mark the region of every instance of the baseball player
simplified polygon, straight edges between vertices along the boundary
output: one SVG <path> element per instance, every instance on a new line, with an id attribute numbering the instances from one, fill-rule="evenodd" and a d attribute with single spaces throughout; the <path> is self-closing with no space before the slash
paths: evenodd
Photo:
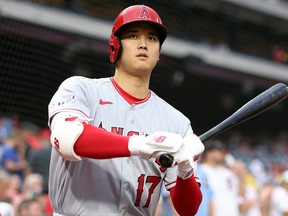
<path id="1" fill-rule="evenodd" d="M 49 126 L 51 130 L 51 143 L 53 147 L 51 158 L 49 182 L 49 195 L 54 212 L 54 216 L 90 216 L 101 215 L 105 216 L 128 215 L 154 215 L 161 193 L 161 187 L 163 183 L 170 194 L 175 208 L 181 216 L 190 215 L 195 215 L 201 202 L 202 197 L 196 172 L 196 162 L 193 160 L 205 150 L 201 141 L 193 132 L 188 118 L 171 106 L 149 89 L 149 82 L 152 71 L 159 59 L 160 49 L 167 35 L 167 30 L 158 14 L 150 7 L 143 5 L 134 5 L 123 10 L 115 20 L 109 41 L 110 47 L 110 61 L 115 64 L 115 73 L 113 77 L 94 79 L 76 76 L 69 78 L 62 83 L 50 102 L 49 107 Z M 164 153 L 172 155 L 175 162 L 171 168 L 163 168 L 159 162 L 159 156 Z"/>

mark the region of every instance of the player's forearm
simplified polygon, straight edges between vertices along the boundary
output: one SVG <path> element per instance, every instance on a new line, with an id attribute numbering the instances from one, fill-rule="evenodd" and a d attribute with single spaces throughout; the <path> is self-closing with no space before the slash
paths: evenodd
<path id="1" fill-rule="evenodd" d="M 189 179 L 183 180 L 184 179 L 178 177 L 177 179 L 176 186 L 170 190 L 171 198 L 174 206 L 177 212 L 182 216 L 188 216 L 195 215 L 197 212 L 202 200 L 202 194 L 200 190 L 200 188 L 194 177 L 194 175 L 192 175 Z"/>
<path id="2" fill-rule="evenodd" d="M 51 135 L 50 140 L 52 145 L 64 159 L 72 161 L 79 161 L 83 158 L 102 159 L 107 159 L 120 157 L 141 156 L 144 160 L 153 157 L 157 158 L 159 156 L 159 152 L 172 153 L 178 152 L 184 139 L 178 134 L 158 131 L 147 136 L 140 136 L 136 135 L 128 136 L 123 136 L 112 133 L 92 125 L 87 125 L 87 119 L 77 116 L 73 116 L 74 113 L 69 113 L 61 116 L 56 119 L 53 119 L 51 126 Z"/>
<path id="3" fill-rule="evenodd" d="M 91 158 L 98 159 L 104 159 L 120 157 L 126 157 L 130 156 L 130 152 L 128 148 L 129 137 L 116 134 L 106 131 L 105 130 L 92 125 L 84 124 L 84 130 L 75 143 L 74 148 L 75 153 L 81 157 Z"/>

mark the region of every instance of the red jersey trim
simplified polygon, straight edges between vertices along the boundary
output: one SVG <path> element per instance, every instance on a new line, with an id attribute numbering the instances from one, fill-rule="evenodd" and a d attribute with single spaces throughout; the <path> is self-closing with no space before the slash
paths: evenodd
<path id="1" fill-rule="evenodd" d="M 131 95 L 122 89 L 116 82 L 112 76 L 110 79 L 112 83 L 117 91 L 130 105 L 135 104 L 140 104 L 146 102 L 151 96 L 151 92 L 149 89 L 149 92 L 147 96 L 148 97 L 142 98 L 137 98 Z"/>

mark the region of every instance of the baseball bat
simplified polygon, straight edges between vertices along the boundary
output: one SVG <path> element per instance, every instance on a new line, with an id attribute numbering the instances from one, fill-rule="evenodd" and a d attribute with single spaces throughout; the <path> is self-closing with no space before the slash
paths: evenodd
<path id="1" fill-rule="evenodd" d="M 249 101 L 232 114 L 227 118 L 203 134 L 199 136 L 200 140 L 203 142 L 213 137 L 222 133 L 230 128 L 231 128 L 258 115 L 263 112 L 285 99 L 288 95 L 288 89 L 286 85 L 282 83 L 277 83 L 254 98 Z M 164 154 L 160 156 L 160 160 L 161 166 L 166 167 L 171 167 L 173 163 L 173 156 L 168 154 Z"/>

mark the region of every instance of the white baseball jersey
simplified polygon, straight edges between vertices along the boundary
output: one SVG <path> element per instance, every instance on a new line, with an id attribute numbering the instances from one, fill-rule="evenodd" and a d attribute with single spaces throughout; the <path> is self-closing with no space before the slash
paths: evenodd
<path id="1" fill-rule="evenodd" d="M 239 207 L 239 198 L 238 194 L 239 188 L 239 182 L 237 178 L 232 171 L 227 168 L 223 167 L 211 167 L 205 164 L 202 165 L 204 171 L 206 174 L 208 182 L 211 187 L 213 191 L 213 195 L 214 215 L 217 216 L 240 216 Z"/>
<path id="2" fill-rule="evenodd" d="M 49 187 L 49 194 L 54 211 L 59 214 L 70 216 L 70 215 L 77 216 L 81 215 L 94 216 L 101 215 L 105 216 L 128 215 L 154 215 L 161 193 L 161 185 L 164 183 L 167 189 L 174 187 L 177 175 L 175 167 L 167 169 L 160 166 L 155 159 L 145 160 L 137 156 L 129 157 L 99 160 L 83 158 L 80 162 L 65 161 L 53 148 L 51 157 Z M 187 131 L 190 127 L 190 122 L 185 116 L 156 95 L 152 90 L 148 97 L 136 104 L 129 104 L 127 101 L 129 96 L 123 92 L 111 78 L 91 79 L 77 76 L 69 78 L 62 83 L 49 104 L 49 126 L 53 120 L 53 116 L 60 112 L 74 112 L 84 117 L 94 119 L 89 123 L 111 132 L 127 136 L 134 134 L 145 135 L 158 131 L 165 131 L 177 133 L 184 136 Z"/>
<path id="3" fill-rule="evenodd" d="M 270 209 L 269 216 L 283 216 L 283 214 L 288 212 L 288 191 L 284 188 L 280 186 L 277 186 L 273 189 L 272 194 L 272 195 L 270 203 Z"/>

